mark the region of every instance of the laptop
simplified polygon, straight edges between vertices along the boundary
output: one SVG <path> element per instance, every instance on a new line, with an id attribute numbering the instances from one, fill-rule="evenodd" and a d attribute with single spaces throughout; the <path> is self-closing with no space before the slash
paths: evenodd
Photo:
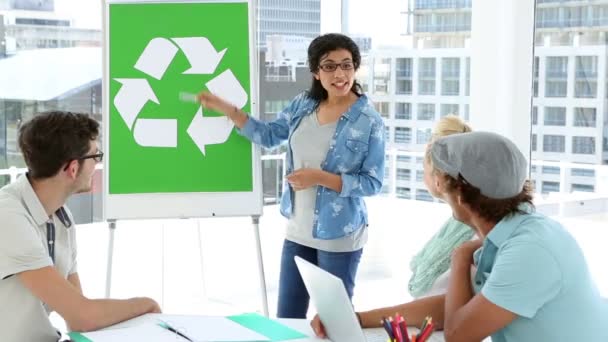
<path id="1" fill-rule="evenodd" d="M 326 334 L 331 341 L 338 342 L 366 342 L 366 338 L 360 326 L 342 280 L 326 271 L 307 261 L 295 255 L 295 261 L 311 300 L 325 328 Z M 384 333 L 380 339 L 373 338 L 373 340 L 385 342 L 387 338 Z"/>

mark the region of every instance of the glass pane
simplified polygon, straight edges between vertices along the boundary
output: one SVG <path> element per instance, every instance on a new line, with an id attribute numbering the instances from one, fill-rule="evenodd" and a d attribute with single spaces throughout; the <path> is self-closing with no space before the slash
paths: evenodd
<path id="1" fill-rule="evenodd" d="M 542 193 L 582 191 L 605 195 L 608 191 L 608 185 L 602 177 L 606 170 L 608 148 L 608 119 L 606 115 L 605 105 L 608 92 L 608 76 L 605 29 L 608 24 L 608 5 L 594 0 L 537 0 L 533 78 L 534 96 L 532 102 L 532 132 L 531 137 L 532 165 L 543 164 L 542 172 L 532 174 L 532 178 L 539 185 L 535 190 Z"/>
<path id="2" fill-rule="evenodd" d="M 84 113 L 101 123 L 102 119 L 101 79 L 102 75 L 101 28 L 101 2 L 93 1 L 85 5 L 78 0 L 46 1 L 0 1 L 0 148 L 0 169 L 4 170 L 10 167 L 24 168 L 25 164 L 18 143 L 18 131 L 22 124 L 42 112 L 57 110 Z M 85 223 L 101 219 L 101 183 L 102 175 L 101 171 L 94 175 L 95 186 L 93 192 L 72 197 L 70 203 L 76 222 Z M 0 183 L 6 183 L 10 179 L 3 175 Z M 99 142 L 103 145 L 103 135 Z"/>
<path id="3" fill-rule="evenodd" d="M 393 128 L 393 134 L 387 147 L 388 154 L 398 150 L 397 158 L 406 158 L 400 153 L 408 153 L 412 156 L 422 153 L 434 126 L 440 118 L 448 114 L 454 114 L 468 121 L 469 103 L 471 62 L 470 53 L 472 0 L 386 0 L 381 4 L 370 1 L 342 1 L 342 5 L 347 5 L 348 19 L 344 26 L 351 36 L 370 37 L 372 42 L 368 55 L 368 78 L 373 84 L 368 93 L 375 103 L 389 102 L 390 115 L 385 124 Z M 416 191 L 425 188 L 424 182 L 412 180 L 396 179 L 391 186 L 389 196 L 402 197 L 405 192 L 397 195 L 397 188 L 407 189 L 407 198 L 428 200 L 428 194 Z M 399 166 L 409 168 L 412 173 L 422 169 L 422 161 L 413 162 Z"/>

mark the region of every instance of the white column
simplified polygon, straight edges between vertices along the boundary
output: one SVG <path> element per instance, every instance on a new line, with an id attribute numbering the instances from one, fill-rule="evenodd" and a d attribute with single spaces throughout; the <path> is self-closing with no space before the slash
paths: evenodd
<path id="1" fill-rule="evenodd" d="M 470 121 L 474 129 L 496 132 L 512 139 L 526 156 L 530 157 L 530 139 L 533 54 L 534 0 L 505 1 L 501 0 L 474 0 L 472 6 L 471 70 Z"/>
<path id="2" fill-rule="evenodd" d="M 320 13 L 321 18 L 321 23 L 320 34 L 341 32 L 342 28 L 342 22 L 344 13 L 342 11 L 341 1 L 331 0 L 321 0 Z"/>

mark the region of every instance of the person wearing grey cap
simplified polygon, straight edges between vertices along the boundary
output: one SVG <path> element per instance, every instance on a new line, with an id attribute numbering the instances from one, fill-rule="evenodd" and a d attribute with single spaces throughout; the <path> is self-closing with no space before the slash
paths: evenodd
<path id="1" fill-rule="evenodd" d="M 427 151 L 424 168 L 429 168 L 436 186 L 442 197 L 451 207 L 455 218 L 474 228 L 482 240 L 466 242 L 454 251 L 451 262 L 451 273 L 445 303 L 444 333 L 447 342 L 478 341 L 492 335 L 492 342 L 559 341 L 608 341 L 608 327 L 598 322 L 608 322 L 607 310 L 592 279 L 582 252 L 574 238 L 557 222 L 535 211 L 532 201 L 531 189 L 527 180 L 527 160 L 513 142 L 498 134 L 486 132 L 473 132 L 448 136 L 434 141 Z M 473 282 L 470 275 L 471 264 L 477 267 Z"/>

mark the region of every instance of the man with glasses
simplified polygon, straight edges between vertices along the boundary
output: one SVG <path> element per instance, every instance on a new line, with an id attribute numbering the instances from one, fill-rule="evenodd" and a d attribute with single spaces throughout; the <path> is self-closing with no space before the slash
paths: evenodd
<path id="1" fill-rule="evenodd" d="M 64 204 L 72 194 L 90 191 L 96 164 L 102 161 L 103 155 L 96 143 L 99 133 L 99 123 L 85 115 L 66 112 L 47 112 L 36 116 L 20 128 L 18 142 L 28 169 L 27 174 L 18 178 L 16 182 L 0 189 L 0 285 L 0 321 L 3 327 L 0 331 L 0 341 L 58 341 L 59 335 L 47 316 L 54 310 L 64 318 L 69 328 L 75 331 L 87 331 L 99 329 L 148 312 L 161 312 L 158 304 L 150 298 L 135 298 L 124 300 L 101 299 L 93 300 L 83 296 L 77 271 L 75 230 L 72 215 Z"/>

